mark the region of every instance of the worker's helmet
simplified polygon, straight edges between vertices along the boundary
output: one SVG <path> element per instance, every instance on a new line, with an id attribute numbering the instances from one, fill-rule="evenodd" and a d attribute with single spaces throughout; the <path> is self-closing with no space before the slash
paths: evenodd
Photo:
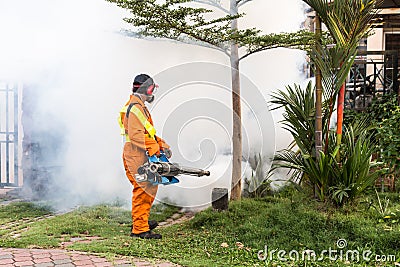
<path id="1" fill-rule="evenodd" d="M 145 74 L 139 74 L 134 78 L 133 85 L 133 93 L 144 94 L 142 95 L 152 96 L 155 92 L 158 87 L 158 85 L 156 85 L 154 81 L 149 75 Z"/>

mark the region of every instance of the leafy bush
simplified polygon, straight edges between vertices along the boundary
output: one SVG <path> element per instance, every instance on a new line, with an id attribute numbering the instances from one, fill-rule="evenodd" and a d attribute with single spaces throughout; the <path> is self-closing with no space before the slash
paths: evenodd
<path id="1" fill-rule="evenodd" d="M 352 201 L 368 188 L 372 186 L 377 178 L 384 170 L 371 171 L 371 167 L 375 167 L 377 163 L 371 162 L 371 157 L 375 150 L 375 145 L 373 141 L 373 137 L 368 130 L 369 126 L 366 121 L 360 120 L 352 126 L 345 127 L 342 143 L 337 145 L 336 134 L 327 130 L 328 121 L 327 117 L 329 113 L 328 106 L 324 105 L 323 113 L 325 134 L 329 137 L 323 140 L 324 151 L 320 151 L 319 159 L 315 156 L 314 141 L 314 129 L 315 103 L 312 85 L 310 83 L 304 91 L 298 85 L 293 89 L 289 86 L 287 92 L 280 91 L 274 95 L 272 102 L 285 109 L 283 125 L 292 134 L 295 143 L 290 148 L 279 151 L 275 154 L 272 170 L 283 168 L 290 169 L 292 174 L 291 179 L 305 186 L 309 186 L 313 189 L 316 196 L 322 201 L 330 200 L 338 205 L 342 205 L 348 201 Z M 292 150 L 296 146 L 298 150 Z"/>
<path id="2" fill-rule="evenodd" d="M 400 121 L 400 108 L 398 105 L 397 108 L 388 112 L 392 115 L 390 119 L 385 119 L 382 121 L 377 123 L 377 137 L 379 141 L 380 154 L 380 158 L 385 162 L 387 167 L 394 171 L 398 170 L 400 163 L 399 150 L 400 152 L 400 133 L 399 129 Z"/>
<path id="3" fill-rule="evenodd" d="M 376 151 L 380 159 L 391 172 L 398 172 L 400 162 L 400 158 L 398 155 L 398 151 L 400 151 L 400 133 L 399 129 L 400 121 L 400 107 L 398 103 L 397 94 L 388 94 L 373 100 L 372 105 L 363 112 L 358 113 L 348 109 L 345 114 L 345 124 L 351 124 L 355 121 L 362 120 L 369 120 L 373 132 L 376 137 L 377 142 Z"/>

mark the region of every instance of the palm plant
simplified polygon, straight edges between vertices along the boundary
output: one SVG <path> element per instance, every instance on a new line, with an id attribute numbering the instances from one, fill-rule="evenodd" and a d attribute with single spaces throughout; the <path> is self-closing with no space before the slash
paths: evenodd
<path id="1" fill-rule="evenodd" d="M 329 140 L 326 152 L 320 150 L 318 160 L 314 152 L 313 139 L 315 105 L 313 92 L 314 88 L 310 82 L 303 91 L 297 84 L 293 88 L 288 86 L 286 92 L 280 91 L 274 94 L 271 102 L 277 106 L 273 108 L 284 108 L 283 121 L 284 128 L 292 134 L 294 140 L 290 147 L 277 152 L 274 157 L 274 161 L 271 171 L 281 168 L 289 169 L 291 174 L 291 180 L 302 185 L 309 186 L 315 190 L 315 195 L 322 201 L 331 200 L 340 206 L 348 201 L 353 200 L 373 184 L 376 179 L 384 170 L 372 171 L 370 169 L 379 163 L 371 162 L 371 157 L 375 150 L 374 136 L 370 134 L 370 126 L 367 119 L 356 121 L 344 130 L 343 144 L 338 145 L 336 141 L 337 135 L 333 132 L 326 129 Z M 323 104 L 323 121 L 325 126 L 329 121 L 329 100 L 325 100 Z M 340 151 L 341 155 L 338 161 L 337 155 Z"/>
<path id="2" fill-rule="evenodd" d="M 315 100 L 314 87 L 310 81 L 304 90 L 299 85 L 294 85 L 294 87 L 288 86 L 286 87 L 286 91 L 279 90 L 272 94 L 272 100 L 269 102 L 274 105 L 271 109 L 273 110 L 281 108 L 285 109 L 281 123 L 283 124 L 283 128 L 291 133 L 293 140 L 288 149 L 284 149 L 276 154 L 275 159 L 280 161 L 280 157 L 301 160 L 302 155 L 315 155 L 315 141 L 314 137 L 315 129 L 315 113 L 316 109 L 315 104 Z M 294 170 L 293 177 L 296 182 L 302 182 L 302 173 Z M 328 123 L 328 114 L 325 112 L 323 116 L 323 125 L 326 126 Z M 323 105 L 325 111 L 328 103 L 327 102 L 325 101 Z M 292 151 L 296 146 L 298 151 Z M 325 131 L 329 127 L 323 127 Z"/>
<path id="3" fill-rule="evenodd" d="M 350 127 L 344 129 L 344 136 L 342 145 L 338 146 L 342 152 L 338 175 L 332 184 L 330 189 L 332 194 L 333 199 L 336 203 L 341 204 L 348 200 L 352 200 L 374 184 L 376 180 L 382 173 L 386 172 L 386 169 L 382 168 L 375 170 L 375 167 L 383 165 L 381 162 L 371 161 L 372 154 L 375 152 L 375 145 L 373 136 L 369 135 L 368 127 L 370 128 L 364 120 L 363 126 L 358 125 L 357 128 Z"/>
<path id="4" fill-rule="evenodd" d="M 382 0 L 302 0 L 315 10 L 321 20 L 325 25 L 329 33 L 333 40 L 333 44 L 324 44 L 316 41 L 316 45 L 310 54 L 311 61 L 320 69 L 322 74 L 323 90 L 325 98 L 330 100 L 329 118 L 334 110 L 334 103 L 339 93 L 340 95 L 338 105 L 338 123 L 337 130 L 338 136 L 337 141 L 339 145 L 341 141 L 343 114 L 343 103 L 345 87 L 343 85 L 353 64 L 357 51 L 357 47 L 361 39 L 369 35 L 372 30 L 372 23 L 378 11 L 375 7 Z M 325 142 L 325 154 L 327 151 L 328 142 Z M 326 132 L 325 141 L 329 140 Z"/>

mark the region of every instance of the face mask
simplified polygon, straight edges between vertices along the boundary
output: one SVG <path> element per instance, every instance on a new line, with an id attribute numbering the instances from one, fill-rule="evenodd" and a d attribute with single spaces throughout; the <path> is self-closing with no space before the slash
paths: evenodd
<path id="1" fill-rule="evenodd" d="M 155 98 L 154 95 L 150 95 L 146 97 L 148 98 L 145 100 L 149 103 L 152 103 L 153 102 Z"/>

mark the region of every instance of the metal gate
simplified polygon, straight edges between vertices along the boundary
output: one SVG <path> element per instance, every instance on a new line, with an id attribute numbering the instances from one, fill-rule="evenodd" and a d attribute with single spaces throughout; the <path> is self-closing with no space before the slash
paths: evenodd
<path id="1" fill-rule="evenodd" d="M 15 187 L 19 186 L 19 163 L 19 141 L 18 134 L 20 126 L 19 123 L 19 102 L 18 97 L 19 85 L 2 82 L 0 80 L 0 187 L 10 186 L 11 187 Z"/>

